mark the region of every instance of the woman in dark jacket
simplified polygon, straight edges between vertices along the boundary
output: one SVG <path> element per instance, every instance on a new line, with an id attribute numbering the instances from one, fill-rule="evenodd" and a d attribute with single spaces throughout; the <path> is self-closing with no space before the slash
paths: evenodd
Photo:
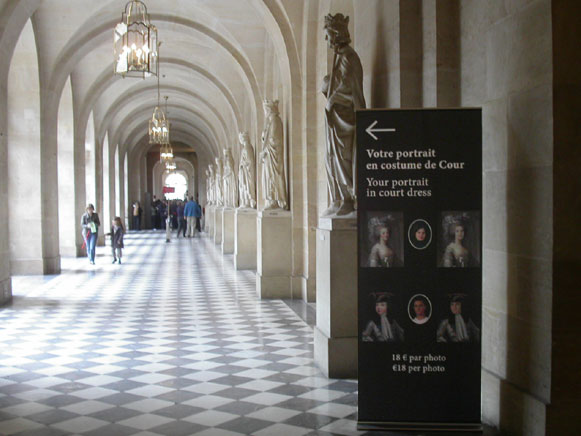
<path id="1" fill-rule="evenodd" d="M 96 213 L 92 204 L 88 204 L 86 210 L 81 219 L 82 234 L 87 250 L 87 255 L 91 264 L 95 264 L 95 251 L 98 235 L 98 229 L 100 225 L 100 220 L 98 214 Z"/>

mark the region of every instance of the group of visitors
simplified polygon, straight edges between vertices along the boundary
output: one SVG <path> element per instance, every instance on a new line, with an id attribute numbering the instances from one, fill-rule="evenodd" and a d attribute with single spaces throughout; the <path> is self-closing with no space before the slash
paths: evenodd
<path id="1" fill-rule="evenodd" d="M 95 211 L 93 204 L 88 204 L 85 212 L 81 218 L 81 228 L 84 244 L 90 264 L 95 264 L 95 255 L 100 223 L 99 215 Z M 111 236 L 111 243 L 113 259 L 113 263 L 117 262 L 121 265 L 122 251 L 124 247 L 123 237 L 125 230 L 120 217 L 115 217 L 112 221 L 110 232 L 105 235 Z"/>
<path id="2" fill-rule="evenodd" d="M 167 203 L 159 199 L 154 195 L 151 206 L 151 223 L 154 230 L 160 229 L 164 230 L 166 229 L 166 225 L 167 211 L 168 207 Z"/>
<path id="3" fill-rule="evenodd" d="M 179 238 L 181 233 L 184 237 L 195 237 L 196 232 L 201 232 L 201 224 L 202 210 L 198 202 L 194 198 L 193 196 L 190 196 L 189 200 L 180 200 L 176 202 L 175 216 L 177 223 L 177 238 Z"/>
<path id="4" fill-rule="evenodd" d="M 166 203 L 154 197 L 152 204 L 152 224 L 154 229 L 164 228 L 168 210 L 170 215 L 170 228 L 177 228 L 177 237 L 195 237 L 196 233 L 201 231 L 202 208 L 192 195 L 186 200 L 176 200 Z M 89 204 L 81 218 L 82 234 L 89 262 L 95 265 L 95 255 L 99 229 L 101 225 L 98 213 L 96 212 L 93 204 Z M 122 250 L 124 246 L 123 237 L 125 230 L 120 217 L 115 217 L 112 221 L 110 232 L 105 235 L 110 236 L 113 259 L 113 263 L 122 263 Z M 143 211 L 138 201 L 132 205 L 133 230 L 141 230 L 141 218 Z"/>

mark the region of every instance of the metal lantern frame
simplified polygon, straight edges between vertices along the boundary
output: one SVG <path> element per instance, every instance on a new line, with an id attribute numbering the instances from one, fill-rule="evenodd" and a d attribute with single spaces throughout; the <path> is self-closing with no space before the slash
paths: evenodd
<path id="1" fill-rule="evenodd" d="M 154 109 L 152 117 L 149 123 L 149 144 L 155 144 L 166 145 L 170 144 L 169 134 L 170 130 L 170 125 L 169 121 L 166 117 L 166 114 L 160 107 L 160 99 L 159 76 L 158 77 L 158 104 Z M 167 113 L 167 96 L 165 96 L 166 104 L 166 111 Z"/>
<path id="2" fill-rule="evenodd" d="M 172 157 L 165 163 L 166 171 L 168 172 L 172 172 L 176 170 L 177 169 L 177 165 Z"/>
<path id="3" fill-rule="evenodd" d="M 131 0 L 126 5 L 121 20 L 114 29 L 114 73 L 118 75 L 143 78 L 158 74 L 158 45 L 157 28 L 151 23 L 146 5 L 141 0 Z"/>
<path id="4" fill-rule="evenodd" d="M 160 161 L 167 163 L 173 160 L 174 154 L 169 139 L 169 122 L 165 117 L 164 112 L 159 107 L 159 102 L 154 111 L 152 119 L 150 122 L 150 143 L 156 143 L 160 144 Z M 156 125 L 159 130 L 159 133 L 156 137 L 155 133 L 152 137 L 152 123 Z M 155 118 L 157 114 L 161 114 L 161 118 Z M 158 84 L 158 103 L 159 101 L 159 82 Z M 166 98 L 166 113 L 167 111 L 167 95 Z"/>
<path id="5" fill-rule="evenodd" d="M 166 163 L 173 159 L 174 156 L 172 148 L 170 144 L 163 144 L 165 145 L 161 145 L 160 154 L 160 161 Z"/>

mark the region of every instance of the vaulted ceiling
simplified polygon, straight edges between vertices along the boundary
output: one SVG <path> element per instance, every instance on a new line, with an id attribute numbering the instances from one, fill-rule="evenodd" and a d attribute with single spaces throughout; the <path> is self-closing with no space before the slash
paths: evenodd
<path id="1" fill-rule="evenodd" d="M 168 116 L 172 125 L 172 142 L 191 147 L 209 160 L 223 148 L 236 142 L 237 133 L 247 129 L 256 140 L 256 127 L 262 120 L 261 101 L 265 96 L 265 85 L 271 75 L 284 76 L 279 70 L 279 58 L 289 58 L 285 52 L 292 37 L 282 0 L 145 0 L 152 23 L 158 28 L 160 73 L 159 79 L 162 101 L 168 96 Z M 113 31 L 127 2 L 123 0 L 106 1 L 82 0 L 43 0 L 29 3 L 38 5 L 32 17 L 39 55 L 41 86 L 59 96 L 69 76 L 72 84 L 77 126 L 86 127 L 90 116 L 94 116 L 95 134 L 99 142 L 106 136 L 126 151 L 149 148 L 147 137 L 147 123 L 157 103 L 157 79 L 154 75 L 146 79 L 122 78 L 113 74 Z"/>

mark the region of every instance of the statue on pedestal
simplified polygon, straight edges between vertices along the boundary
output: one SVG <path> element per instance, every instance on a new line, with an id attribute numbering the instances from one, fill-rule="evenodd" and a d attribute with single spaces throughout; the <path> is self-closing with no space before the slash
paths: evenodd
<path id="1" fill-rule="evenodd" d="M 214 185 L 215 187 L 215 206 L 221 207 L 224 205 L 223 200 L 223 189 L 222 168 L 222 161 L 220 157 L 215 157 L 215 181 Z"/>
<path id="2" fill-rule="evenodd" d="M 209 200 L 211 205 L 215 205 L 216 203 L 215 182 L 214 167 L 213 163 L 208 166 L 208 174 L 209 196 Z"/>
<path id="3" fill-rule="evenodd" d="M 239 206 L 242 208 L 256 208 L 256 185 L 255 162 L 255 158 L 254 149 L 250 141 L 248 132 L 241 132 L 239 135 L 240 148 L 241 146 L 238 177 L 239 197 Z"/>
<path id="4" fill-rule="evenodd" d="M 272 101 L 268 100 L 264 100 L 263 104 L 265 115 L 265 125 L 262 135 L 262 149 L 260 157 L 263 164 L 262 169 L 262 184 L 263 190 L 262 194 L 265 201 L 264 209 L 287 209 L 287 198 L 286 183 L 284 171 L 284 158 L 283 125 L 278 112 L 278 100 Z"/>
<path id="5" fill-rule="evenodd" d="M 206 203 L 207 205 L 211 205 L 211 184 L 210 179 L 209 168 L 206 168 L 205 172 L 206 192 Z"/>
<path id="6" fill-rule="evenodd" d="M 363 73 L 360 60 L 353 48 L 349 45 L 351 41 L 348 29 L 349 18 L 339 14 L 326 16 L 324 28 L 329 46 L 334 52 L 333 65 L 330 75 L 326 75 L 323 80 L 322 91 L 327 99 L 325 110 L 326 148 L 325 164 L 327 176 L 327 183 L 330 200 L 330 205 L 322 216 L 332 216 L 347 215 L 355 210 L 356 147 L 355 140 L 355 110 L 365 108 L 365 101 L 363 93 Z"/>
<path id="7" fill-rule="evenodd" d="M 223 180 L 224 185 L 223 198 L 223 203 L 225 207 L 234 208 L 238 206 L 238 193 L 236 176 L 233 158 L 230 147 L 223 150 L 224 155 Z"/>

